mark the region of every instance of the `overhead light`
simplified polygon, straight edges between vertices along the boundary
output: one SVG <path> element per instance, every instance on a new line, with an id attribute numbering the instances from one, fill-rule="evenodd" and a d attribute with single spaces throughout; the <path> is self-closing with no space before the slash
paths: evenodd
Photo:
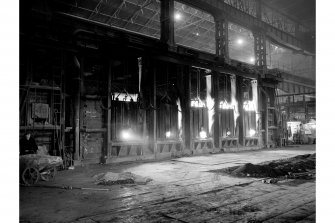
<path id="1" fill-rule="evenodd" d="M 181 20 L 182 16 L 179 12 L 176 12 L 174 15 L 175 20 L 177 21 Z"/>
<path id="2" fill-rule="evenodd" d="M 244 43 L 243 39 L 239 38 L 238 40 L 237 38 L 237 43 L 238 45 L 242 45 Z"/>
<path id="3" fill-rule="evenodd" d="M 253 57 L 252 57 L 248 60 L 252 63 L 256 62 L 255 61 L 255 58 Z"/>
<path id="4" fill-rule="evenodd" d="M 197 36 L 201 35 L 197 32 L 196 35 Z"/>
<path id="5" fill-rule="evenodd" d="M 170 138 L 171 136 L 171 132 L 169 131 L 167 131 L 165 135 L 166 135 L 166 138 Z"/>

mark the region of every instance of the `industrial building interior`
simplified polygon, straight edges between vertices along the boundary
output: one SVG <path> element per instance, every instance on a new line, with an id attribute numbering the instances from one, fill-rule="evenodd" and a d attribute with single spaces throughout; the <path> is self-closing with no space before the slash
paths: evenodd
<path id="1" fill-rule="evenodd" d="M 295 200 L 296 206 L 292 202 L 289 210 L 304 206 L 305 212 L 292 221 L 300 210 L 287 217 L 277 217 L 291 213 L 283 203 L 271 209 L 271 200 L 262 201 L 265 207 L 242 212 L 221 212 L 209 207 L 202 218 L 193 217 L 201 214 L 203 209 L 196 211 L 177 199 L 183 194 L 190 194 L 188 198 L 209 193 L 200 188 L 183 191 L 177 188 L 172 192 L 166 192 L 173 185 L 164 181 L 175 175 L 175 180 L 183 181 L 182 173 L 189 169 L 196 179 L 205 171 L 231 167 L 227 163 L 238 165 L 284 159 L 307 154 L 310 160 L 315 152 L 316 136 L 316 85 L 315 0 L 109 0 L 35 0 L 31 1 L 20 1 L 19 110 L 19 137 L 23 138 L 29 133 L 38 147 L 37 154 L 20 155 L 20 222 L 264 222 L 315 222 L 315 155 L 314 160 L 314 172 L 308 168 L 289 179 L 297 184 L 291 188 L 289 184 L 279 184 L 290 194 L 295 194 L 299 198 L 282 198 Z M 123 179 L 107 185 L 95 187 L 83 185 L 98 172 L 116 168 L 118 174 L 129 171 L 144 176 L 152 178 L 143 185 L 135 183 L 134 187 L 129 186 L 130 181 Z M 147 213 L 152 208 L 162 208 L 166 203 L 150 196 L 151 207 L 138 191 L 145 187 L 155 190 L 164 184 L 164 191 L 154 195 L 176 203 L 160 212 Z M 113 208 L 93 206 L 106 201 L 111 207 L 121 199 L 125 199 L 128 192 L 130 199 L 137 199 L 123 207 Z M 160 171 L 167 162 L 199 165 L 192 167 L 177 167 L 159 176 Z M 228 186 L 217 183 L 226 176 L 216 175 L 216 184 L 209 187 L 212 194 Z M 83 209 L 79 192 L 75 188 L 88 191 L 87 207 Z M 230 186 L 242 187 L 244 179 L 227 178 Z M 74 194 L 78 197 L 73 204 L 59 204 Z M 265 179 L 261 187 L 271 187 L 274 181 L 267 185 Z M 72 195 L 59 194 L 54 190 L 62 190 Z M 183 204 L 185 209 L 184 215 L 180 217 L 182 208 L 178 206 Z M 93 196 L 104 197 L 101 201 L 95 201 Z M 57 165 L 51 164 L 53 157 L 57 157 Z M 113 195 L 98 195 L 99 191 Z M 301 190 L 309 193 L 308 200 Z M 250 185 L 260 180 L 246 182 Z M 46 209 L 40 210 L 45 201 Z M 170 214 L 177 209 L 179 214 Z M 57 197 L 56 202 L 48 200 Z"/>

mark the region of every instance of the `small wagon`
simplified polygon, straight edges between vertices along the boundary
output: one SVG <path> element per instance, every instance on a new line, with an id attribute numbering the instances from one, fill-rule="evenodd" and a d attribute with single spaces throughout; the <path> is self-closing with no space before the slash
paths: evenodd
<path id="1" fill-rule="evenodd" d="M 24 155 L 20 156 L 20 180 L 26 185 L 33 185 L 37 183 L 40 179 L 47 181 L 50 181 L 54 179 L 57 171 L 57 167 L 62 165 L 63 161 L 61 157 L 55 156 L 44 155 L 32 154 L 27 154 L 29 155 Z"/>

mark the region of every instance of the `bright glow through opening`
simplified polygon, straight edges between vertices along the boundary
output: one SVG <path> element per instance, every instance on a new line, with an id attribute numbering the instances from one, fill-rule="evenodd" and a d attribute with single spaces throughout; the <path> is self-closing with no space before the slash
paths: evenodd
<path id="1" fill-rule="evenodd" d="M 165 135 L 166 135 L 166 138 L 170 138 L 171 136 L 171 132 L 169 131 L 167 131 Z"/>
<path id="2" fill-rule="evenodd" d="M 201 139 L 203 139 L 207 138 L 207 133 L 203 130 L 201 131 L 200 131 L 199 135 Z"/>
<path id="3" fill-rule="evenodd" d="M 130 134 L 129 130 L 124 130 L 121 132 L 121 136 L 123 140 L 129 140 L 131 138 L 131 134 Z"/>
<path id="4" fill-rule="evenodd" d="M 251 135 L 249 136 L 254 136 L 256 132 L 255 131 L 254 129 L 250 129 L 249 134 Z"/>
<path id="5" fill-rule="evenodd" d="M 249 61 L 252 63 L 256 62 L 255 61 L 255 59 L 256 58 L 253 57 L 249 58 Z"/>
<path id="6" fill-rule="evenodd" d="M 175 20 L 178 21 L 182 19 L 182 15 L 178 12 L 177 11 L 174 15 Z"/>

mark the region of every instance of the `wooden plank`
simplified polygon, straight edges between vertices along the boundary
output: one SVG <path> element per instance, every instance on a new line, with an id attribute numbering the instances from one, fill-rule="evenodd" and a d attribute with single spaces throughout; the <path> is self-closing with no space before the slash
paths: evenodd
<path id="1" fill-rule="evenodd" d="M 312 214 L 301 220 L 297 221 L 295 222 L 297 223 L 315 223 L 316 221 L 316 214 L 314 214 L 316 213 Z"/>
<path id="2" fill-rule="evenodd" d="M 260 221 L 263 221 L 288 211 L 301 205 L 308 202 L 315 200 L 315 189 L 313 194 L 311 191 L 314 186 L 309 186 L 304 188 L 286 191 L 278 191 L 274 193 L 270 193 L 263 196 L 259 197 L 246 201 L 240 202 L 234 205 L 228 205 L 230 206 L 217 209 L 223 214 L 219 221 L 213 220 L 208 222 L 238 222 L 244 219 L 256 219 Z M 242 211 L 247 208 L 256 210 L 258 211 L 246 212 Z M 243 217 L 239 213 L 240 211 L 244 212 Z"/>
<path id="3" fill-rule="evenodd" d="M 308 217 L 313 213 L 315 214 L 316 208 L 316 204 L 315 200 L 309 203 L 305 203 L 298 207 L 293 209 L 292 210 L 285 213 L 279 215 L 268 220 L 264 221 L 264 223 L 276 223 L 295 222 L 304 220 Z"/>
<path id="4" fill-rule="evenodd" d="M 197 205 L 204 205 L 211 209 L 215 208 L 215 210 L 220 210 L 220 207 L 229 205 L 240 204 L 243 200 L 249 203 L 250 199 L 264 198 L 262 200 L 267 200 L 270 198 L 274 198 L 281 197 L 286 194 L 291 192 L 281 190 L 283 189 L 281 188 L 274 190 L 271 185 L 262 185 L 262 187 L 248 187 L 248 189 L 234 187 L 221 190 L 217 193 L 203 193 L 199 196 L 191 199 L 193 203 L 198 201 Z M 200 219 L 204 220 L 211 219 L 207 217 L 209 216 L 203 217 L 203 213 L 183 212 L 181 213 L 177 210 L 175 211 L 179 213 L 173 217 L 184 219 L 183 218 L 184 215 L 190 216 L 194 216 L 194 219 L 191 220 L 188 216 L 187 218 L 192 222 L 196 222 Z M 306 185 L 307 187 L 311 187 L 310 185 Z M 216 220 L 221 218 L 215 218 Z M 220 211 L 221 215 L 222 217 L 222 213 Z"/>

